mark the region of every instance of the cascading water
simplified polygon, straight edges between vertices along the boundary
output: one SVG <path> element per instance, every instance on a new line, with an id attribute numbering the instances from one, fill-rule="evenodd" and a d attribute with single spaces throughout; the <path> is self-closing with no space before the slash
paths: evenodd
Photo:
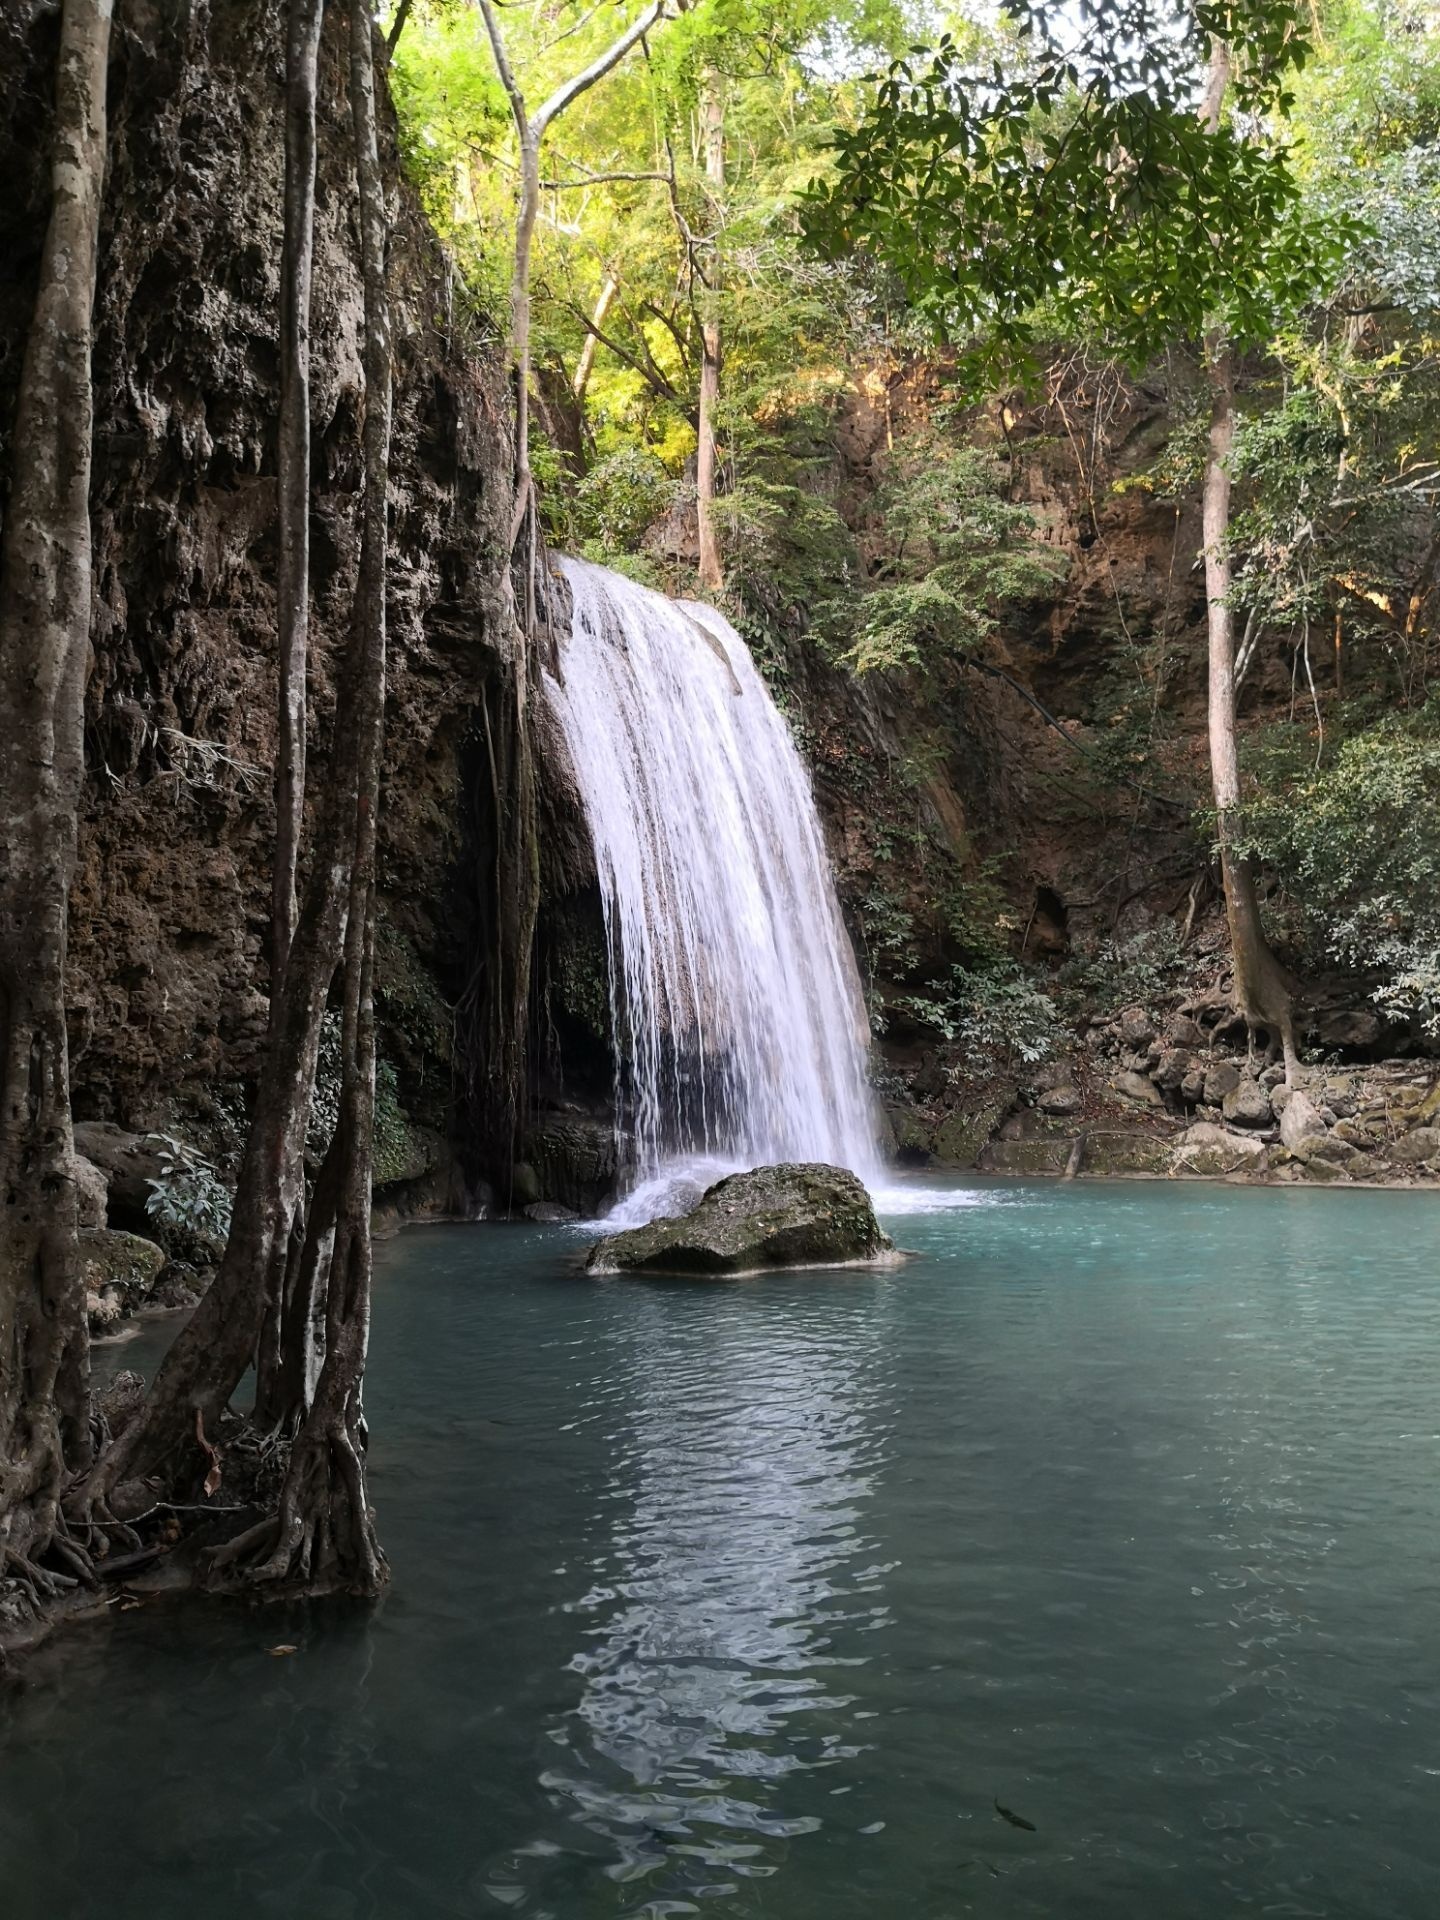
<path id="1" fill-rule="evenodd" d="M 569 558 L 562 563 L 574 600 L 573 629 L 561 652 L 562 684 L 547 676 L 547 692 L 567 740 L 594 844 L 605 918 L 617 1063 L 617 1121 L 628 1138 L 632 1187 L 612 1218 L 628 1224 L 688 1205 L 700 1187 L 734 1169 L 800 1159 L 847 1166 L 873 1186 L 880 1171 L 866 1061 L 868 1036 L 858 977 L 837 904 L 809 782 L 795 748 L 739 634 L 714 610 L 699 603 L 671 601 L 600 566 Z"/>

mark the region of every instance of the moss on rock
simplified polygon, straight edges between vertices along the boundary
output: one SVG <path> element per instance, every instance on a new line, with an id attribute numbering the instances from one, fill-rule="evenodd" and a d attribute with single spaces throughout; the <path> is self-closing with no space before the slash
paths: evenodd
<path id="1" fill-rule="evenodd" d="M 601 1240 L 590 1251 L 586 1264 L 593 1273 L 649 1272 L 722 1277 L 793 1268 L 892 1264 L 901 1257 L 879 1225 L 863 1183 L 846 1170 L 815 1164 L 787 1164 L 732 1175 L 712 1186 L 692 1212 L 677 1219 L 663 1219 Z"/>

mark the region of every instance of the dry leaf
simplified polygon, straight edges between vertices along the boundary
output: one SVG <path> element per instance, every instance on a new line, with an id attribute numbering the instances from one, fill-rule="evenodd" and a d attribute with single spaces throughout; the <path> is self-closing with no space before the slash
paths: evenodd
<path id="1" fill-rule="evenodd" d="M 208 1440 L 205 1434 L 201 1409 L 197 1407 L 195 1411 L 195 1431 L 197 1440 L 209 1458 L 210 1464 L 203 1486 L 205 1497 L 211 1497 L 217 1491 L 221 1483 L 221 1473 L 220 1458 L 218 1451 Z"/>
<path id="2" fill-rule="evenodd" d="M 267 1653 L 273 1657 L 287 1656 L 299 1650 L 296 1645 L 288 1644 L 281 1644 L 267 1648 Z"/>

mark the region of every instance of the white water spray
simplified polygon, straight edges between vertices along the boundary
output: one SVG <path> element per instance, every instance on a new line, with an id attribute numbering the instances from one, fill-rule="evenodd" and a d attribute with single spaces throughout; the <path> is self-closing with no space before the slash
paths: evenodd
<path id="1" fill-rule="evenodd" d="M 633 1187 L 611 1219 L 623 1225 L 681 1209 L 724 1172 L 789 1160 L 845 1165 L 873 1186 L 881 1171 L 867 1073 L 868 1031 L 853 955 L 841 922 L 814 802 L 801 760 L 740 636 L 717 611 L 696 602 L 673 602 L 593 563 L 562 562 L 574 599 L 573 631 L 561 652 L 562 685 L 547 676 L 546 689 L 568 742 L 594 844 L 607 936 L 613 1030 L 617 1041 L 617 1122 L 628 1139 Z"/>

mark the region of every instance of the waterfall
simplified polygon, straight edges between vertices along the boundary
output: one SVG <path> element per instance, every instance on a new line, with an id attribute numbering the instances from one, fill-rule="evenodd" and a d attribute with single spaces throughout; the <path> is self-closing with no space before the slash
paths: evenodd
<path id="1" fill-rule="evenodd" d="M 819 1161 L 848 1167 L 872 1185 L 880 1170 L 867 1070 L 868 1029 L 854 959 L 841 921 L 809 780 L 792 740 L 740 636 L 716 610 L 695 602 L 674 602 L 590 562 L 562 562 L 574 599 L 573 631 L 561 649 L 561 682 L 547 676 L 545 689 L 567 739 L 594 845 L 606 930 L 616 1066 L 616 1119 L 628 1146 L 632 1189 L 613 1217 L 626 1224 L 680 1209 L 723 1172 L 781 1161 Z"/>

